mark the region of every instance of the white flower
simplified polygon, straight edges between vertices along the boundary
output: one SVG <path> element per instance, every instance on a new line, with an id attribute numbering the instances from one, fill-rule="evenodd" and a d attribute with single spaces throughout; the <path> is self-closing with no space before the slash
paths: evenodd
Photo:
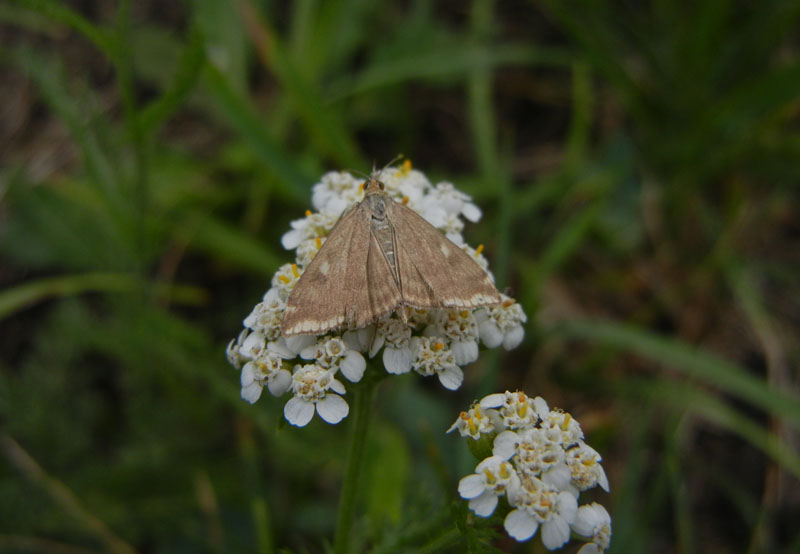
<path id="1" fill-rule="evenodd" d="M 434 190 L 430 196 L 448 213 L 464 217 L 473 223 L 479 221 L 482 215 L 480 208 L 471 201 L 471 197 L 455 188 L 453 184 L 448 182 L 441 182 L 436 185 Z"/>
<path id="2" fill-rule="evenodd" d="M 548 412 L 547 415 L 542 418 L 541 427 L 547 433 L 549 440 L 559 443 L 566 448 L 575 444 L 583 438 L 583 432 L 578 422 L 568 413 L 557 409 Z"/>
<path id="3" fill-rule="evenodd" d="M 566 462 L 569 469 L 572 483 L 579 491 L 584 491 L 598 485 L 607 492 L 609 492 L 609 485 L 607 477 L 603 468 L 599 463 L 602 459 L 596 451 L 582 441 L 579 441 L 577 445 L 567 450 L 566 455 Z"/>
<path id="4" fill-rule="evenodd" d="M 296 262 L 298 266 L 303 268 L 307 267 L 310 262 L 320 249 L 327 238 L 321 237 L 315 237 L 317 238 L 305 240 L 297 247 L 296 254 L 297 255 Z"/>
<path id="5" fill-rule="evenodd" d="M 303 366 L 297 365 L 292 376 L 291 388 L 295 396 L 284 406 L 284 417 L 292 424 L 299 427 L 305 426 L 312 418 L 315 410 L 324 421 L 334 424 L 342 420 L 349 412 L 349 407 L 346 401 L 340 395 L 345 393 L 345 386 L 333 377 L 333 370 L 322 368 L 314 364 L 308 364 Z"/>
<path id="6" fill-rule="evenodd" d="M 226 357 L 230 364 L 234 366 L 237 369 L 241 368 L 244 363 L 250 358 L 241 355 L 241 347 L 244 341 L 248 336 L 250 331 L 247 329 L 243 329 L 236 339 L 231 340 L 226 349 Z"/>
<path id="7" fill-rule="evenodd" d="M 266 342 L 264 335 L 259 331 L 254 331 L 247 335 L 244 339 L 239 350 L 240 356 L 248 360 L 251 360 L 256 358 L 265 350 Z"/>
<path id="8" fill-rule="evenodd" d="M 382 361 L 387 372 L 393 374 L 404 374 L 411 370 L 415 353 L 411 343 L 412 328 L 397 317 L 389 317 L 378 323 L 374 340 L 369 353 L 370 357 L 374 357 L 381 348 L 383 348 Z"/>
<path id="9" fill-rule="evenodd" d="M 482 410 L 479 404 L 474 404 L 467 413 L 462 411 L 458 418 L 448 430 L 447 434 L 457 429 L 462 437 L 469 436 L 475 440 L 479 439 L 481 435 L 494 433 L 501 429 L 503 424 L 496 410 Z M 511 455 L 503 457 L 503 459 L 508 459 Z"/>
<path id="10" fill-rule="evenodd" d="M 542 397 L 530 398 L 522 391 L 512 392 L 507 391 L 504 393 L 497 393 L 486 396 L 480 402 L 481 407 L 485 409 L 493 408 L 497 409 L 503 419 L 504 425 L 509 429 L 519 429 L 531 427 L 548 414 L 550 410 Z"/>
<path id="11" fill-rule="evenodd" d="M 385 168 L 379 174 L 379 179 L 384 183 L 386 192 L 404 203 L 410 208 L 424 216 L 423 206 L 429 204 L 427 195 L 432 188 L 431 183 L 421 171 L 411 169 L 411 163 L 407 160 L 398 168 Z"/>
<path id="12" fill-rule="evenodd" d="M 282 336 L 276 340 L 268 343 L 267 348 L 281 357 L 286 360 L 290 360 L 296 358 L 306 348 L 316 342 L 317 337 L 313 335 L 298 335 L 286 338 Z"/>
<path id="13" fill-rule="evenodd" d="M 559 490 L 565 490 L 570 483 L 571 473 L 566 463 L 566 455 L 561 445 L 550 441 L 542 430 L 537 428 L 527 428 L 517 432 L 505 431 L 495 438 L 493 454 L 509 458 L 513 457 L 514 465 L 521 474 L 540 479 L 545 483 Z"/>
<path id="14" fill-rule="evenodd" d="M 361 184 L 364 180 L 356 178 L 347 172 L 338 172 L 332 171 L 322 176 L 321 181 L 312 187 L 312 206 L 320 212 L 325 212 L 338 216 L 347 208 L 361 199 Z"/>
<path id="15" fill-rule="evenodd" d="M 470 310 L 454 310 L 440 310 L 436 318 L 436 322 L 439 332 L 449 339 L 450 347 L 457 365 L 462 366 L 474 362 L 478 357 L 478 326 Z"/>
<path id="16" fill-rule="evenodd" d="M 411 348 L 416 354 L 412 367 L 415 371 L 424 376 L 437 375 L 442 385 L 447 389 L 455 390 L 460 387 L 463 380 L 463 371 L 456 365 L 454 356 L 446 344 L 437 338 L 415 336 L 411 338 Z"/>
<path id="17" fill-rule="evenodd" d="M 606 549 L 610 546 L 611 534 L 611 521 L 610 516 L 605 508 L 596 502 L 589 505 L 584 505 L 578 508 L 575 520 L 572 525 L 572 530 L 579 535 L 590 538 L 592 542 L 586 544 L 579 550 L 579 554 L 598 554 Z"/>
<path id="18" fill-rule="evenodd" d="M 327 236 L 328 232 L 332 229 L 339 217 L 339 213 L 332 213 L 328 211 L 322 212 L 315 212 L 307 211 L 305 217 L 291 222 L 292 230 L 286 233 L 282 236 L 281 242 L 284 248 L 288 250 L 293 250 L 306 240 Z"/>
<path id="19" fill-rule="evenodd" d="M 281 299 L 280 294 L 277 288 L 270 288 L 260 303 L 255 306 L 253 310 L 244 320 L 244 326 L 256 331 L 261 332 L 267 340 L 276 340 L 280 335 L 280 323 L 286 305 L 285 301 Z"/>
<path id="20" fill-rule="evenodd" d="M 280 396 L 288 390 L 292 383 L 292 376 L 290 372 L 283 368 L 281 358 L 275 354 L 265 350 L 259 357 L 246 363 L 242 369 L 241 376 L 241 397 L 252 404 L 260 398 L 262 390 L 265 385 L 273 396 Z"/>
<path id="21" fill-rule="evenodd" d="M 314 359 L 319 367 L 335 371 L 340 370 L 345 377 L 352 382 L 358 382 L 362 377 L 366 367 L 366 361 L 360 352 L 348 348 L 343 339 L 339 337 L 321 337 L 314 343 L 301 350 L 300 357 L 307 360 Z"/>
<path id="22" fill-rule="evenodd" d="M 479 325 L 480 338 L 487 347 L 494 348 L 502 344 L 507 351 L 517 347 L 522 341 L 524 337 L 524 330 L 521 324 L 527 322 L 527 317 L 519 304 L 506 295 L 501 293 L 502 302 L 499 306 L 481 309 L 476 315 Z"/>
<path id="23" fill-rule="evenodd" d="M 488 517 L 493 513 L 498 503 L 498 497 L 505 494 L 514 495 L 520 487 L 520 481 L 512 465 L 499 456 L 491 456 L 482 461 L 476 468 L 476 472 L 461 479 L 458 486 L 458 490 L 462 498 L 469 499 L 469 507 L 477 516 Z"/>
<path id="24" fill-rule="evenodd" d="M 297 281 L 301 277 L 301 272 L 296 264 L 285 264 L 280 267 L 273 277 L 271 282 L 272 286 L 276 290 L 279 297 L 285 301 L 288 297 Z"/>
<path id="25" fill-rule="evenodd" d="M 577 509 L 577 503 L 575 497 L 567 492 L 561 492 L 538 479 L 527 477 L 523 481 L 518 494 L 508 496 L 510 504 L 515 507 L 507 516 L 504 522 L 504 527 L 510 536 L 519 541 L 524 541 L 530 539 L 541 525 L 542 531 L 542 541 L 546 548 L 553 550 L 562 546 L 570 539 L 570 526 L 575 520 Z"/>
<path id="26" fill-rule="evenodd" d="M 495 279 L 489 268 L 488 260 L 486 258 L 482 253 L 484 248 L 482 244 L 474 249 L 466 244 L 461 244 L 461 248 L 487 273 L 491 282 L 494 283 Z"/>

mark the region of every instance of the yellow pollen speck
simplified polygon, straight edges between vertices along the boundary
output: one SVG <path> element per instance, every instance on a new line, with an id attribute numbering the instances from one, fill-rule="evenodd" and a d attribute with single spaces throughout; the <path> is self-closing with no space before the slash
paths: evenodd
<path id="1" fill-rule="evenodd" d="M 316 237 L 315 241 L 317 249 L 320 249 L 321 247 L 322 242 L 320 237 Z"/>
<path id="2" fill-rule="evenodd" d="M 288 284 L 290 281 L 291 280 L 287 277 L 283 275 L 280 275 L 279 278 L 284 284 Z"/>
<path id="3" fill-rule="evenodd" d="M 469 317 L 468 316 L 470 311 L 464 310 L 460 312 L 460 316 L 463 318 Z"/>
<path id="4" fill-rule="evenodd" d="M 359 186 L 359 192 L 363 192 L 365 188 L 366 182 L 362 182 Z"/>
<path id="5" fill-rule="evenodd" d="M 552 506 L 552 504 L 549 500 L 545 499 L 543 499 L 541 503 L 543 507 L 548 507 L 548 508 Z"/>
<path id="6" fill-rule="evenodd" d="M 444 348 L 444 344 L 440 342 L 436 342 L 430 347 L 435 351 L 439 351 L 443 349 Z"/>
<path id="7" fill-rule="evenodd" d="M 409 197 L 407 196 L 403 196 L 402 200 L 402 204 L 405 205 L 407 205 L 409 201 Z"/>
<path id="8" fill-rule="evenodd" d="M 484 249 L 484 245 L 483 244 L 479 244 L 476 249 L 476 255 L 477 255 L 481 254 Z"/>
<path id="9" fill-rule="evenodd" d="M 503 479 L 508 479 L 510 475 L 508 464 L 504 463 L 500 466 L 501 472 L 500 474 Z"/>
<path id="10" fill-rule="evenodd" d="M 525 393 L 520 391 L 519 393 L 518 391 L 518 402 L 523 403 L 526 401 L 526 397 Z"/>
<path id="11" fill-rule="evenodd" d="M 484 470 L 484 474 L 486 478 L 487 483 L 490 484 L 494 484 L 496 480 L 496 477 L 488 468 Z"/>
<path id="12" fill-rule="evenodd" d="M 298 269 L 297 264 L 292 264 L 292 271 L 295 278 L 299 278 L 300 276 Z"/>
<path id="13" fill-rule="evenodd" d="M 518 410 L 518 414 L 522 417 L 525 417 L 527 411 L 528 405 L 529 404 L 525 403 L 523 405 L 522 403 Z"/>
<path id="14" fill-rule="evenodd" d="M 514 304 L 514 300 L 512 299 L 508 299 L 502 303 L 503 308 L 507 308 Z"/>
<path id="15" fill-rule="evenodd" d="M 462 411 L 459 416 L 461 419 L 468 420 L 469 418 L 468 412 Z"/>
<path id="16" fill-rule="evenodd" d="M 308 217 L 312 215 L 312 211 L 310 210 L 306 210 L 305 213 L 306 217 Z"/>
<path id="17" fill-rule="evenodd" d="M 474 420 L 469 419 L 471 420 L 468 421 L 469 425 L 470 433 L 472 433 L 474 434 L 477 430 Z"/>
<path id="18" fill-rule="evenodd" d="M 407 176 L 409 172 L 410 172 L 412 168 L 412 164 L 410 160 L 406 159 L 403 163 L 399 169 L 398 173 L 403 176 Z"/>
<path id="19" fill-rule="evenodd" d="M 582 460 L 582 465 L 587 466 L 592 466 L 595 464 L 595 460 L 593 459 Z"/>

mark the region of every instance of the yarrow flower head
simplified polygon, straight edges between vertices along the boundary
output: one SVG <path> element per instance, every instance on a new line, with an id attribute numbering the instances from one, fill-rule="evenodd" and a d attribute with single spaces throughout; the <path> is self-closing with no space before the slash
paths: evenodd
<path id="1" fill-rule="evenodd" d="M 524 392 L 506 392 L 486 397 L 461 414 L 447 432 L 457 430 L 462 437 L 468 437 L 473 454 L 477 450 L 474 445 L 491 445 L 491 453 L 478 464 L 474 473 L 461 479 L 458 489 L 461 496 L 469 501 L 469 507 L 478 516 L 487 517 L 494 513 L 500 498 L 505 498 L 504 508 L 505 514 L 504 527 L 509 536 L 519 541 L 529 540 L 541 529 L 541 539 L 546 549 L 555 550 L 567 543 L 572 532 L 590 541 L 580 549 L 581 554 L 599 553 L 610 547 L 611 523 L 607 510 L 597 503 L 578 507 L 579 493 L 599 485 L 607 493 L 609 489 L 608 479 L 600 463 L 600 455 L 583 441 L 584 436 L 579 424 L 570 414 L 557 409 L 551 410 L 542 397 L 530 398 Z"/>
<path id="2" fill-rule="evenodd" d="M 241 397 L 252 404 L 259 399 L 264 388 L 277 397 L 291 391 L 293 396 L 285 406 L 284 415 L 291 424 L 304 427 L 316 414 L 329 423 L 335 423 L 347 416 L 349 410 L 341 377 L 355 384 L 364 376 L 367 359 L 380 360 L 388 374 L 404 374 L 413 371 L 423 376 L 436 376 L 445 389 L 456 390 L 464 379 L 463 367 L 477 360 L 480 346 L 513 348 L 520 344 L 524 336 L 522 325 L 527 319 L 519 304 L 504 294 L 499 305 L 467 309 L 435 309 L 401 305 L 397 310 L 364 327 L 355 328 L 344 325 L 319 335 L 282 336 L 281 327 L 295 285 L 321 249 L 342 214 L 364 198 L 364 180 L 345 172 L 328 172 L 312 189 L 312 210 L 291 223 L 291 229 L 280 239 L 285 249 L 294 251 L 295 260 L 278 268 L 262 299 L 243 320 L 244 330 L 227 347 L 226 354 L 230 363 L 241 371 Z M 433 184 L 407 161 L 396 167 L 388 167 L 374 174 L 382 184 L 385 195 L 415 211 L 473 259 L 493 282 L 482 246 L 471 248 L 461 236 L 465 221 L 477 222 L 482 214 L 471 198 L 447 182 Z M 481 420 L 477 434 L 488 432 L 488 424 Z"/>

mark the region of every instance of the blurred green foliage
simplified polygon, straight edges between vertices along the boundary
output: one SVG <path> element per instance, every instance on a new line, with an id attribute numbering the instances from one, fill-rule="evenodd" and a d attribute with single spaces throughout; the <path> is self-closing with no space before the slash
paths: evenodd
<path id="1" fill-rule="evenodd" d="M 452 180 L 475 197 L 486 216 L 467 236 L 485 244 L 500 286 L 509 286 L 531 317 L 525 347 L 503 356 L 490 352 L 468 370 L 466 384 L 457 396 L 411 376 L 383 382 L 363 480 L 363 510 L 353 541 L 362 551 L 419 552 L 531 549 L 491 535 L 486 522 L 469 520 L 455 493 L 456 480 L 474 465 L 462 443 L 442 433 L 475 396 L 517 387 L 576 414 L 612 479 L 613 552 L 795 552 L 800 549 L 798 335 L 800 331 L 799 230 L 800 5 L 796 0 L 612 2 L 608 0 L 513 2 L 371 2 L 356 0 L 133 2 L 18 0 L 1 4 L 0 271 L 0 552 L 321 552 L 331 539 L 348 426 L 317 422 L 299 431 L 281 424 L 282 401 L 266 397 L 252 407 L 239 399 L 238 375 L 224 362 L 224 348 L 287 255 L 279 249 L 280 236 L 309 203 L 309 187 L 328 168 L 365 170 L 402 152 L 431 177 Z"/>

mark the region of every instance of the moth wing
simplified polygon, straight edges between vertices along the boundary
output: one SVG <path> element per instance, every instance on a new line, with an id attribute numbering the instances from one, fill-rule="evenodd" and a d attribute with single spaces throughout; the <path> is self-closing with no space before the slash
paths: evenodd
<path id="1" fill-rule="evenodd" d="M 403 297 L 390 264 L 380 245 L 379 241 L 374 233 L 370 232 L 369 248 L 367 262 L 369 306 L 368 310 L 362 310 L 356 322 L 356 327 L 363 327 L 390 313 L 402 304 Z"/>
<path id="2" fill-rule="evenodd" d="M 289 296 L 281 324 L 281 333 L 285 336 L 304 334 L 323 334 L 330 330 L 353 322 L 363 305 L 369 305 L 367 274 L 367 260 L 370 236 L 369 214 L 363 205 L 357 205 L 348 212 L 344 213 L 329 234 L 327 239 L 301 275 Z"/>
<path id="3" fill-rule="evenodd" d="M 425 308 L 471 308 L 501 303 L 501 297 L 485 272 L 470 256 L 414 211 L 392 200 L 388 205 L 390 220 L 396 233 L 397 259 L 404 304 Z"/>

